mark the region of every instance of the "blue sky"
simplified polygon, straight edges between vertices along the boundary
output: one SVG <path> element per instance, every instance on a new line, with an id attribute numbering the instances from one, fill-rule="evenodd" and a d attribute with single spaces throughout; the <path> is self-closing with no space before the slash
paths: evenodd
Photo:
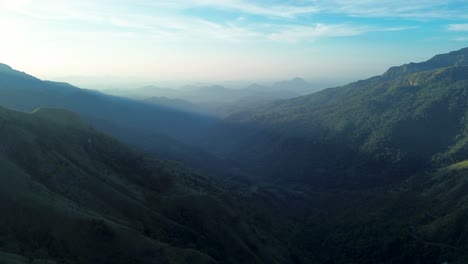
<path id="1" fill-rule="evenodd" d="M 1 39 L 0 61 L 44 79 L 64 80 L 83 86 L 95 88 L 105 85 L 132 85 L 171 82 L 219 82 L 236 80 L 247 81 L 274 81 L 299 76 L 311 81 L 345 82 L 380 74 L 391 66 L 413 61 L 425 60 L 438 53 L 442 53 L 468 46 L 468 1 L 432 0 L 351 0 L 306 0 L 290 1 L 268 0 L 247 1 L 243 0 L 184 0 L 162 1 L 134 0 L 0 0 L 0 33 Z"/>

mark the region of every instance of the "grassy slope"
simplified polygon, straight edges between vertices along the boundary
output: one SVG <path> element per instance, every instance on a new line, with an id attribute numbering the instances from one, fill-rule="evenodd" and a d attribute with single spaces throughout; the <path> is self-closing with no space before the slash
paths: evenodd
<path id="1" fill-rule="evenodd" d="M 221 190 L 202 177 L 182 169 L 178 165 L 157 161 L 135 152 L 106 136 L 83 124 L 73 113 L 57 109 L 42 109 L 29 114 L 0 109 L 0 207 L 4 213 L 0 219 L 0 251 L 38 260 L 44 259 L 57 261 L 61 263 L 188 263 L 288 263 L 288 252 L 276 246 L 274 238 L 268 237 L 263 243 L 245 219 Z"/>

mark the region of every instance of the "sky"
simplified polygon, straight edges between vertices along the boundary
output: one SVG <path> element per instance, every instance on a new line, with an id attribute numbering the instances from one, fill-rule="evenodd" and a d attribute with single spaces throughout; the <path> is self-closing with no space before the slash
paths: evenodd
<path id="1" fill-rule="evenodd" d="M 0 62 L 43 79 L 66 81 L 82 87 L 97 88 L 124 86 L 130 87 L 149 84 L 192 83 L 197 82 L 214 83 L 242 81 L 249 82 L 266 82 L 301 77 L 309 81 L 324 82 L 346 82 L 381 74 L 391 66 L 426 60 L 436 54 L 448 52 L 468 46 L 468 0 L 283 0 L 190 0 L 154 1 L 146 0 L 0 0 Z"/>

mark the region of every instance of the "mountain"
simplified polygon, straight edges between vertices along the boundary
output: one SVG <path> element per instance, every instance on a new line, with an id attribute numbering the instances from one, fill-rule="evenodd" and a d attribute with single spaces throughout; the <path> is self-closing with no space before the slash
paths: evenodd
<path id="1" fill-rule="evenodd" d="M 294 78 L 290 80 L 282 81 L 276 83 L 272 85 L 271 89 L 273 90 L 282 91 L 288 92 L 292 94 L 303 95 L 312 93 L 321 90 L 316 88 L 319 85 L 314 85 L 310 83 L 309 83 L 303 79 L 298 77 Z"/>
<path id="2" fill-rule="evenodd" d="M 279 101 L 257 109 L 232 115 L 213 130 L 205 146 L 213 152 L 236 162 L 233 167 L 248 168 L 253 176 L 265 179 L 292 182 L 304 182 L 327 186 L 365 186 L 399 181 L 417 172 L 467 159 L 468 151 L 468 67 L 464 58 L 468 55 L 468 48 L 457 51 L 436 56 L 426 62 L 409 64 L 391 68 L 383 75 L 289 100 Z"/>
<path id="3" fill-rule="evenodd" d="M 174 163 L 164 162 L 134 151 L 89 126 L 69 110 L 42 108 L 30 113 L 23 113 L 0 108 L 0 207 L 3 212 L 0 217 L 0 263 L 292 263 L 288 249 L 272 236 L 272 231 L 265 227 L 254 225 L 249 215 L 249 210 L 238 207 L 230 195 L 210 180 Z"/>
<path id="4" fill-rule="evenodd" d="M 204 86 L 185 86 L 179 89 L 166 89 L 153 86 L 147 86 L 136 89 L 113 91 L 109 92 L 113 94 L 141 100 L 152 101 L 176 110 L 191 111 L 195 113 L 202 113 L 220 117 L 224 117 L 230 114 L 251 109 L 251 108 L 281 99 L 287 99 L 318 91 L 321 85 L 309 83 L 302 79 L 297 77 L 293 79 L 276 83 L 270 86 L 259 85 L 255 83 L 241 89 L 233 89 L 218 85 Z M 180 100 L 185 101 L 184 104 L 166 101 L 164 102 L 157 98 L 165 98 L 173 100 Z M 186 102 L 196 105 L 196 107 L 188 107 Z"/>
<path id="5" fill-rule="evenodd" d="M 391 78 L 395 76 L 399 76 L 412 73 L 432 70 L 449 67 L 458 66 L 468 66 L 468 59 L 466 56 L 468 52 L 468 47 L 460 50 L 449 52 L 451 53 L 437 55 L 425 62 L 417 63 L 410 63 L 402 66 L 390 68 L 383 76 Z"/>
<path id="6" fill-rule="evenodd" d="M 60 83 L 48 81 L 43 81 L 22 72 L 17 71 L 3 64 L 0 68 L 0 104 L 8 108 L 21 111 L 32 111 L 37 108 L 46 107 L 65 108 L 76 112 L 84 120 L 98 129 L 112 135 L 126 143 L 166 159 L 175 159 L 187 162 L 194 166 L 206 167 L 205 161 L 210 159 L 208 155 L 188 144 L 195 139 L 216 121 L 214 118 L 172 109 L 162 105 L 150 104 L 134 100 L 113 96 L 106 95 L 98 92 L 78 88 L 66 83 Z"/>
<path id="7" fill-rule="evenodd" d="M 0 108 L 0 209 L 4 212 L 0 217 L 0 263 L 276 263 L 281 264 L 340 263 L 468 263 L 468 212 L 468 67 L 464 61 L 468 48 L 435 57 L 425 62 L 393 67 L 380 76 L 296 98 L 257 105 L 219 121 L 157 106 L 76 88 L 68 84 L 43 81 L 0 64 L 0 103 L 28 112 L 34 105 L 67 107 L 78 112 L 55 108 L 42 108 L 26 113 Z M 212 178 L 174 162 L 162 161 L 127 147 L 98 130 L 109 131 L 119 138 L 154 153 L 155 149 L 198 164 L 210 164 Z M 206 152 L 181 142 L 199 143 Z M 255 85 L 251 88 L 260 91 L 263 87 Z M 297 78 L 295 87 L 304 81 Z"/>
<path id="8" fill-rule="evenodd" d="M 255 185 L 227 190 L 206 178 L 172 163 L 160 161 L 132 150 L 89 126 L 74 113 L 61 109 L 41 108 L 29 114 L 0 108 L 0 207 L 4 213 L 0 218 L 0 262 L 5 263 L 428 263 L 465 263 L 467 259 L 466 193 L 468 170 L 468 161 L 452 164 L 435 171 L 414 176 L 396 185 L 365 190 L 318 190 L 310 185 Z"/>
<path id="9" fill-rule="evenodd" d="M 240 170 L 262 187 L 246 192 L 247 204 L 269 219 L 287 218 L 288 231 L 282 234 L 296 250 L 295 255 L 304 263 L 464 263 L 468 261 L 467 219 L 468 133 L 468 66 L 464 60 L 468 52 L 468 48 L 449 53 L 438 55 L 426 62 L 409 64 L 391 68 L 382 75 L 300 97 L 260 106 L 255 109 L 232 115 L 215 127 L 204 144 L 206 149 L 231 161 L 229 170 Z"/>

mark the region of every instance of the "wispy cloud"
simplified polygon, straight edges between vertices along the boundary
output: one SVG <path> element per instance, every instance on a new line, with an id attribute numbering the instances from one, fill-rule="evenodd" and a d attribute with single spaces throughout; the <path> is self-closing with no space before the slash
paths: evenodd
<path id="1" fill-rule="evenodd" d="M 427 20 L 443 18 L 451 19 L 464 18 L 468 18 L 467 8 L 467 4 L 460 1 L 455 1 L 447 0 L 443 1 L 433 0 L 381 0 L 377 1 L 369 0 L 308 0 L 307 2 L 321 7 L 322 12 L 340 14 L 355 17 L 372 17 L 401 18 L 419 20 Z M 457 4 L 457 8 L 453 7 Z"/>
<path id="2" fill-rule="evenodd" d="M 448 30 L 451 31 L 468 31 L 468 24 L 452 24 L 448 25 Z"/>
<path id="3" fill-rule="evenodd" d="M 170 4 L 153 1 L 145 3 L 148 5 L 176 9 L 190 9 L 196 7 L 207 7 L 238 12 L 248 14 L 280 18 L 296 18 L 299 16 L 305 16 L 325 14 L 339 14 L 351 17 L 375 17 L 402 18 L 420 20 L 425 20 L 441 18 L 455 19 L 456 18 L 468 18 L 468 4 L 463 1 L 447 0 L 381 0 L 377 1 L 373 0 L 316 0 L 286 1 L 287 4 L 277 4 L 279 1 L 256 1 L 234 0 L 194 0 L 189 3 L 184 0 L 173 0 Z"/>
<path id="4" fill-rule="evenodd" d="M 365 26 L 352 26 L 344 24 L 317 24 L 312 26 L 295 26 L 289 25 L 283 26 L 271 33 L 266 36 L 270 39 L 276 41 L 295 43 L 302 41 L 313 41 L 318 38 L 329 37 L 343 37 L 360 35 L 366 32 L 370 31 L 370 28 Z"/>
<path id="5" fill-rule="evenodd" d="M 461 37 L 457 37 L 450 39 L 454 41 L 464 42 L 468 42 L 468 36 L 465 36 Z"/>
<path id="6" fill-rule="evenodd" d="M 312 14 L 317 13 L 321 10 L 319 6 L 310 4 L 301 4 L 303 5 L 290 4 L 286 5 L 282 4 L 280 5 L 272 3 L 268 1 L 263 1 L 263 4 L 255 3 L 257 1 L 231 0 L 194 0 L 189 3 L 184 0 L 173 0 L 170 4 L 154 2 L 147 2 L 146 5 L 154 6 L 167 7 L 174 9 L 191 9 L 197 7 L 206 7 L 237 12 L 247 14 L 271 17 L 284 18 L 294 18 L 300 15 Z"/>
<path id="7" fill-rule="evenodd" d="M 370 45 L 367 41 L 371 39 L 377 55 L 368 58 L 383 61 L 383 57 L 395 61 L 393 54 L 380 51 L 400 48 L 405 52 L 422 54 L 428 47 L 419 48 L 414 52 L 407 52 L 406 43 L 423 43 L 425 39 L 436 37 L 445 43 L 451 40 L 465 41 L 462 32 L 468 30 L 468 2 L 462 0 L 260 0 L 88 0 L 0 0 L 0 35 L 5 36 L 0 53 L 1 57 L 31 65 L 40 62 L 49 66 L 37 65 L 36 69 L 47 72 L 54 66 L 59 73 L 71 61 L 82 65 L 82 73 L 97 72 L 99 65 L 114 68 L 118 65 L 127 65 L 118 74 L 128 74 L 133 71 L 153 75 L 155 69 L 170 76 L 184 76 L 194 71 L 209 75 L 225 66 L 227 72 L 234 68 L 242 76 L 278 67 L 274 74 L 284 72 L 285 68 L 276 61 L 288 62 L 291 66 L 302 65 L 304 73 L 314 67 L 308 56 L 312 50 L 320 50 L 320 56 L 335 56 L 335 49 L 342 47 L 363 52 Z M 379 31 L 378 38 L 373 36 L 349 39 L 354 36 L 370 35 Z M 409 34 L 397 34 L 395 31 L 414 30 Z M 320 66 L 313 71 L 321 71 Z M 125 63 L 113 63 L 120 60 Z M 318 40 L 327 39 L 326 43 Z M 360 62 L 362 56 L 355 60 Z M 91 69 L 89 65 L 97 65 Z"/>
<path id="8" fill-rule="evenodd" d="M 381 28 L 376 31 L 380 31 L 389 32 L 396 31 L 400 31 L 411 30 L 421 28 L 418 26 L 401 26 L 399 27 L 393 27 Z"/>
<path id="9" fill-rule="evenodd" d="M 81 1 L 61 0 L 63 1 L 44 0 L 40 2 L 28 0 L 8 1 L 0 0 L 0 8 L 5 8 L 22 16 L 37 20 L 71 22 L 84 22 L 104 26 L 116 27 L 118 31 L 142 31 L 142 33 L 156 37 L 161 41 L 175 41 L 185 39 L 214 39 L 226 41 L 266 40 L 291 43 L 308 42 L 321 38 L 344 37 L 360 35 L 373 31 L 394 31 L 411 29 L 413 27 L 380 27 L 349 23 L 322 23 L 318 21 L 314 23 L 293 23 L 292 19 L 298 16 L 319 14 L 321 12 L 344 12 L 353 15 L 358 14 L 360 9 L 362 15 L 371 12 L 384 14 L 382 10 L 377 12 L 371 1 L 357 1 L 358 9 L 348 1 L 333 0 L 326 3 L 322 0 L 310 1 L 301 1 L 302 5 L 292 4 L 286 5 L 262 4 L 240 0 L 193 0 L 189 6 L 185 0 L 176 0 L 169 2 L 139 1 L 130 7 L 136 7 L 135 11 L 124 8 L 130 3 L 125 0 L 116 1 L 114 7 L 108 8 L 109 0 L 103 0 L 98 2 L 86 0 Z M 231 21 L 212 21 L 200 16 L 185 13 L 184 11 L 195 7 L 208 7 L 216 9 L 233 10 L 242 14 L 251 14 L 263 16 L 273 19 L 276 23 L 268 23 L 252 22 L 247 19 L 235 19 Z M 90 30 L 104 30 L 99 27 Z M 361 9 L 368 9 L 365 13 Z M 146 12 L 141 12 L 142 8 Z"/>

